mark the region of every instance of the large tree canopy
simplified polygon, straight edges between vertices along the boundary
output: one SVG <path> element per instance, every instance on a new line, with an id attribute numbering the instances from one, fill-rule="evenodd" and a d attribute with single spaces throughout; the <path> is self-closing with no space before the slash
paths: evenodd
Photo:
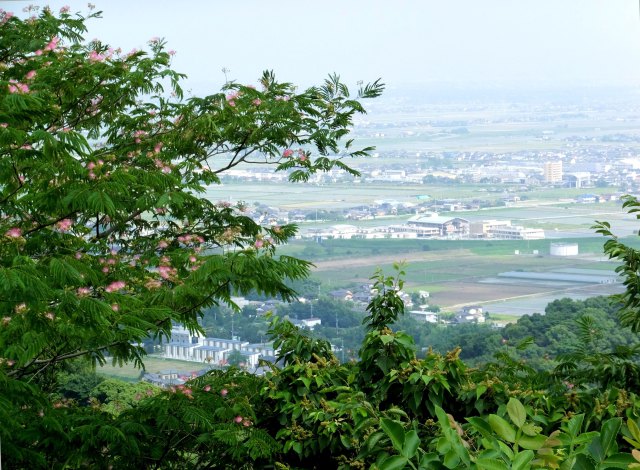
<path id="1" fill-rule="evenodd" d="M 309 263 L 276 254 L 274 248 L 296 233 L 293 225 L 262 227 L 243 214 L 243 206 L 208 200 L 202 195 L 207 185 L 217 184 L 220 173 L 244 162 L 271 164 L 276 171 L 289 171 L 291 181 L 305 180 L 311 173 L 337 167 L 353 172 L 341 158 L 365 154 L 368 149 L 354 150 L 346 139 L 354 114 L 364 112 L 358 99 L 378 96 L 383 88 L 378 83 L 362 88 L 354 99 L 337 77 L 331 77 L 322 86 L 297 93 L 291 84 L 277 82 L 269 71 L 262 76 L 257 87 L 228 83 L 223 92 L 203 97 L 184 97 L 179 82 L 182 76 L 170 68 L 171 56 L 162 39 L 151 38 L 148 50 L 125 52 L 97 41 L 83 42 L 84 18 L 62 10 L 58 16 L 45 9 L 38 17 L 23 21 L 3 12 L 0 34 L 0 314 L 1 375 L 20 378 L 42 373 L 58 361 L 86 354 L 101 362 L 107 353 L 117 360 L 138 360 L 142 350 L 136 345 L 148 335 L 168 334 L 173 320 L 195 329 L 200 310 L 217 302 L 230 302 L 231 293 L 255 291 L 290 298 L 295 294 L 285 281 L 306 276 Z"/>
<path id="2" fill-rule="evenodd" d="M 288 171 L 291 181 L 304 181 L 313 172 L 339 168 L 355 173 L 342 159 L 366 154 L 369 149 L 354 149 L 347 137 L 354 114 L 365 112 L 359 99 L 379 96 L 383 87 L 378 82 L 362 87 L 354 98 L 336 76 L 301 93 L 291 84 L 277 82 L 273 74 L 266 71 L 255 86 L 227 83 L 223 91 L 202 97 L 185 96 L 179 84 L 183 76 L 171 68 L 172 51 L 166 49 L 163 39 L 150 38 L 147 50 L 124 51 L 96 40 L 84 41 L 85 21 L 100 14 L 71 14 L 65 6 L 59 13 L 45 9 L 27 20 L 0 11 L 0 393 L 0 439 L 6 449 L 11 447 L 10 430 L 41 411 L 34 397 L 49 384 L 58 364 L 81 355 L 101 364 L 104 360 L 140 362 L 144 351 L 140 345 L 145 338 L 168 334 L 174 321 L 196 330 L 202 309 L 221 302 L 231 303 L 231 294 L 255 291 L 288 299 L 296 295 L 287 282 L 306 276 L 310 264 L 304 261 L 276 254 L 275 247 L 287 241 L 296 231 L 295 225 L 263 227 L 245 215 L 243 206 L 208 200 L 203 194 L 207 186 L 218 183 L 220 173 L 245 162 L 269 165 L 276 171 Z"/>

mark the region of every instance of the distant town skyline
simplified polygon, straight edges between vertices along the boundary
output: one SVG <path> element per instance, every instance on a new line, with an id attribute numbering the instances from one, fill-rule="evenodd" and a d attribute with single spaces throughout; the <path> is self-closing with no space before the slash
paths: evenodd
<path id="1" fill-rule="evenodd" d="M 356 0 L 293 1 L 219 0 L 212 2 L 193 2 L 95 0 L 96 8 L 103 11 L 103 19 L 90 22 L 87 39 L 97 38 L 124 48 L 143 47 L 150 37 L 165 37 L 169 49 L 177 50 L 174 67 L 189 76 L 185 87 L 199 94 L 218 90 L 225 80 L 222 68 L 228 69 L 227 78 L 253 84 L 264 69 L 273 69 L 279 79 L 293 82 L 303 87 L 318 83 L 330 73 L 339 73 L 348 84 L 380 78 L 391 87 L 416 84 L 467 86 L 490 86 L 569 85 L 640 84 L 640 19 L 637 0 L 539 0 L 533 3 L 501 0 L 456 0 L 452 1 L 406 0 L 391 2 Z M 87 11 L 87 2 L 57 1 L 50 2 L 0 1 L 0 7 L 17 13 L 30 4 L 49 5 L 56 10 L 67 3 L 75 11 Z"/>

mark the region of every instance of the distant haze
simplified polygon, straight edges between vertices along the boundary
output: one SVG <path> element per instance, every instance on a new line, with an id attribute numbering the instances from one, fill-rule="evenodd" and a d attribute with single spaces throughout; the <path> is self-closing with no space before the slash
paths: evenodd
<path id="1" fill-rule="evenodd" d="M 273 69 L 280 79 L 306 86 L 317 83 L 329 73 L 337 72 L 351 85 L 359 80 L 370 81 L 380 77 L 391 87 L 409 84 L 427 84 L 438 87 L 511 87 L 621 84 L 640 85 L 640 22 L 637 0 L 546 0 L 526 1 L 504 0 L 321 0 L 221 0 L 203 1 L 95 0 L 96 8 L 103 11 L 104 19 L 91 22 L 88 40 L 97 37 L 124 49 L 144 46 L 152 36 L 165 37 L 169 49 L 175 49 L 174 67 L 190 76 L 187 87 L 198 93 L 216 91 L 224 81 L 223 67 L 229 69 L 228 78 L 245 83 L 254 83 L 264 69 Z M 44 5 L 45 2 L 0 1 L 0 7 L 17 12 L 30 3 Z M 55 9 L 69 3 L 73 12 L 85 10 L 87 2 L 47 2 Z"/>

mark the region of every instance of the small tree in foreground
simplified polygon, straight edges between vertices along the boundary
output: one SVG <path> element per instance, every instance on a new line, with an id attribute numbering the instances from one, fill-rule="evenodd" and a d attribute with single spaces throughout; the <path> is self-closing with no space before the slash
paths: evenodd
<path id="1" fill-rule="evenodd" d="M 346 138 L 354 115 L 365 111 L 358 100 L 378 96 L 384 88 L 378 82 L 362 87 L 354 98 L 336 76 L 299 94 L 291 84 L 277 82 L 272 73 L 264 73 L 257 87 L 228 83 L 222 92 L 203 97 L 184 97 L 179 82 L 183 76 L 170 68 L 172 54 L 161 39 L 150 39 L 148 50 L 126 52 L 95 40 L 83 41 L 86 18 L 63 8 L 58 15 L 45 8 L 38 16 L 23 20 L 0 11 L 0 423 L 3 452 L 26 458 L 11 434 L 30 420 L 46 414 L 49 406 L 40 393 L 52 388 L 55 368 L 68 359 L 85 356 L 95 363 L 132 361 L 141 365 L 144 338 L 168 335 L 174 321 L 196 331 L 201 310 L 217 303 L 231 304 L 231 294 L 254 291 L 291 300 L 296 293 L 286 283 L 307 276 L 310 263 L 274 253 L 276 246 L 287 241 L 297 230 L 293 225 L 262 227 L 246 215 L 244 206 L 210 201 L 203 196 L 207 186 L 219 183 L 219 174 L 245 162 L 271 165 L 275 171 L 288 171 L 291 181 L 304 181 L 314 172 L 339 168 L 355 174 L 342 158 L 365 155 L 369 149 L 355 150 Z M 25 445 L 38 437 L 25 437 Z"/>

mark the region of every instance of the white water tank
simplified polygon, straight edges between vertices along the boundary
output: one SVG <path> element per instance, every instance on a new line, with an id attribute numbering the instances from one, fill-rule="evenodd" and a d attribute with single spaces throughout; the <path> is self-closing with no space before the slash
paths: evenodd
<path id="1" fill-rule="evenodd" d="M 579 251 L 577 243 L 551 243 L 550 248 L 550 256 L 573 256 L 578 255 Z"/>

